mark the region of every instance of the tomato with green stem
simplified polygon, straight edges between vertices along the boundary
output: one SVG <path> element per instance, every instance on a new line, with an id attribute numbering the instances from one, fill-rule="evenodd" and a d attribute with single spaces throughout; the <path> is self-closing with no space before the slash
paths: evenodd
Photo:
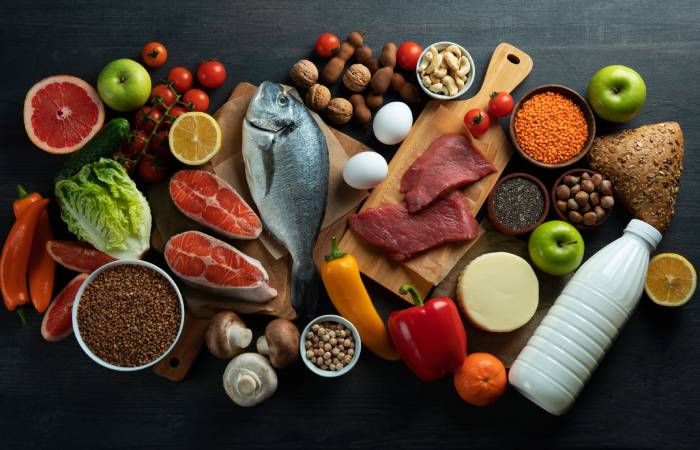
<path id="1" fill-rule="evenodd" d="M 124 147 L 123 153 L 127 158 L 131 158 L 138 157 L 143 151 L 149 138 L 149 134 L 141 130 L 134 131 L 129 138 L 127 143 Z"/>
<path id="2" fill-rule="evenodd" d="M 484 134 L 488 129 L 490 124 L 490 120 L 488 114 L 483 110 L 479 108 L 475 108 L 468 111 L 467 112 L 464 117 L 464 122 L 469 131 L 474 137 L 478 137 Z"/>
<path id="3" fill-rule="evenodd" d="M 187 69 L 183 67 L 175 67 L 171 69 L 168 75 L 168 80 L 172 82 L 175 89 L 178 93 L 183 93 L 187 91 L 192 87 L 193 81 L 193 77 L 191 72 Z"/>
<path id="4" fill-rule="evenodd" d="M 209 105 L 209 98 L 207 94 L 203 91 L 197 88 L 188 90 L 182 97 L 182 102 L 188 105 L 192 105 L 192 110 L 197 111 L 204 112 L 208 109 Z"/>
<path id="5" fill-rule="evenodd" d="M 167 84 L 158 84 L 152 89 L 150 97 L 152 105 L 153 104 L 160 108 L 158 109 L 164 110 L 175 102 L 176 98 L 176 93 L 173 87 Z"/>
<path id="6" fill-rule="evenodd" d="M 188 108 L 191 105 L 180 106 L 182 105 L 176 105 L 171 108 L 166 115 L 164 122 L 164 127 L 169 128 L 176 119 L 181 115 L 192 110 Z"/>
<path id="7" fill-rule="evenodd" d="M 144 182 L 151 184 L 158 183 L 164 179 L 167 172 L 166 165 L 158 158 L 152 155 L 146 153 L 139 161 L 137 169 L 139 175 Z"/>
<path id="8" fill-rule="evenodd" d="M 155 127 L 162 117 L 162 114 L 160 110 L 154 107 L 148 106 L 142 106 L 137 112 L 135 116 L 135 123 L 138 129 L 142 130 L 146 133 L 150 133 Z"/>
<path id="9" fill-rule="evenodd" d="M 332 56 L 336 53 L 340 46 L 340 42 L 339 38 L 335 35 L 331 33 L 322 33 L 317 39 L 315 45 L 315 50 L 318 55 L 324 58 L 328 58 Z"/>
<path id="10" fill-rule="evenodd" d="M 224 83 L 226 76 L 226 70 L 223 64 L 216 60 L 207 60 L 199 65 L 197 71 L 197 79 L 201 85 L 207 88 L 216 88 L 220 86 Z"/>
<path id="11" fill-rule="evenodd" d="M 141 57 L 143 61 L 148 67 L 153 68 L 157 68 L 162 66 L 166 62 L 168 54 L 166 47 L 162 43 L 153 41 L 146 44 L 142 49 L 141 53 Z"/>
<path id="12" fill-rule="evenodd" d="M 505 92 L 494 92 L 490 95 L 490 99 L 488 105 L 488 109 L 489 113 L 495 117 L 502 117 L 506 116 L 512 112 L 514 103 L 512 97 L 509 93 Z"/>

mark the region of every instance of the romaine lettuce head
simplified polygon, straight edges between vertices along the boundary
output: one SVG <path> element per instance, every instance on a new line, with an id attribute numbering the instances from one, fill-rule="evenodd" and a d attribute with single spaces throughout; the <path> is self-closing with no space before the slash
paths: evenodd
<path id="1" fill-rule="evenodd" d="M 149 248 L 152 220 L 148 202 L 119 163 L 111 159 L 101 158 L 99 161 L 83 166 L 79 172 L 70 178 L 58 182 L 55 187 L 55 194 L 60 204 L 62 220 L 68 225 L 69 230 L 82 240 L 86 241 L 99 250 L 119 259 L 140 258 Z"/>

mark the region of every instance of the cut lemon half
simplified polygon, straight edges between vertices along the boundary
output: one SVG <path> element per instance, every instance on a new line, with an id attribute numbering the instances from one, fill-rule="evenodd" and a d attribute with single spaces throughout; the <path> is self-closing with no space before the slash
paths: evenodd
<path id="1" fill-rule="evenodd" d="M 645 283 L 645 290 L 650 299 L 654 302 L 660 305 L 673 307 L 680 306 L 688 302 L 693 295 L 696 287 L 697 279 L 696 271 L 693 266 L 687 259 L 680 255 L 672 253 L 662 253 L 653 257 L 650 261 Z"/>
<path id="2" fill-rule="evenodd" d="M 220 150 L 221 144 L 221 130 L 217 122 L 211 115 L 201 112 L 188 112 L 179 116 L 172 125 L 169 134 L 169 145 L 172 153 L 178 160 L 188 165 L 200 165 L 206 163 Z"/>

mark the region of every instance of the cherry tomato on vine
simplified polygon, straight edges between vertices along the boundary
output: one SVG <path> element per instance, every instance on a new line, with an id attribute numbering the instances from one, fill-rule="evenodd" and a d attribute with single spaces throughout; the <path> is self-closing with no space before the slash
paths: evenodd
<path id="1" fill-rule="evenodd" d="M 216 88 L 220 86 L 224 83 L 226 76 L 226 70 L 224 66 L 221 62 L 214 60 L 209 60 L 199 64 L 197 71 L 197 79 L 201 85 L 207 88 Z"/>
<path id="2" fill-rule="evenodd" d="M 182 114 L 186 112 L 191 111 L 189 109 L 180 105 L 174 105 L 169 111 L 164 122 L 164 127 L 169 128 L 176 119 Z"/>
<path id="3" fill-rule="evenodd" d="M 146 153 L 139 161 L 137 170 L 140 177 L 146 182 L 150 184 L 156 183 L 164 179 L 167 171 L 166 165 L 156 157 Z"/>
<path id="4" fill-rule="evenodd" d="M 397 53 L 397 62 L 400 67 L 406 70 L 415 70 L 418 63 L 418 60 L 423 50 L 420 45 L 413 41 L 405 41 L 399 47 Z"/>
<path id="5" fill-rule="evenodd" d="M 182 102 L 193 105 L 193 110 L 195 111 L 206 112 L 209 106 L 209 98 L 207 94 L 203 91 L 197 88 L 188 90 L 182 97 Z"/>
<path id="6" fill-rule="evenodd" d="M 142 152 L 148 139 L 149 135 L 143 131 L 139 130 L 130 136 L 128 141 L 123 151 L 124 155 L 128 158 L 134 158 L 139 156 Z"/>
<path id="7" fill-rule="evenodd" d="M 144 63 L 149 67 L 153 68 L 157 68 L 161 66 L 166 62 L 168 54 L 166 47 L 162 43 L 156 42 L 148 42 L 142 49 L 141 53 L 141 57 Z"/>
<path id="8" fill-rule="evenodd" d="M 488 105 L 488 109 L 489 113 L 496 117 L 502 117 L 506 116 L 512 112 L 513 108 L 513 99 L 511 95 L 506 92 L 494 92 L 490 95 L 490 99 Z"/>
<path id="9" fill-rule="evenodd" d="M 170 150 L 168 140 L 168 130 L 164 129 L 159 129 L 159 131 L 154 134 L 149 144 L 149 153 L 160 157 L 167 161 L 171 157 L 173 156 Z"/>
<path id="10" fill-rule="evenodd" d="M 193 77 L 191 72 L 187 69 L 183 67 L 175 67 L 171 69 L 168 75 L 168 80 L 174 84 L 175 90 L 179 93 L 184 93 L 192 87 L 193 81 Z"/>
<path id="11" fill-rule="evenodd" d="M 160 110 L 156 108 L 149 106 L 144 106 L 138 110 L 135 116 L 135 123 L 138 129 L 142 130 L 147 133 L 149 133 L 154 129 L 157 122 L 162 118 L 162 114 Z"/>
<path id="12" fill-rule="evenodd" d="M 467 112 L 464 117 L 464 122 L 470 132 L 474 137 L 478 137 L 485 133 L 488 129 L 490 124 L 490 120 L 488 114 L 480 108 L 475 108 L 468 111 Z"/>
<path id="13" fill-rule="evenodd" d="M 315 45 L 315 50 L 318 55 L 324 58 L 328 58 L 334 55 L 340 46 L 340 42 L 339 38 L 335 35 L 331 33 L 322 33 L 317 39 Z"/>
<path id="14" fill-rule="evenodd" d="M 166 84 L 157 84 L 152 90 L 150 96 L 151 102 L 155 104 L 159 109 L 164 110 L 163 104 L 166 106 L 170 106 L 174 102 L 176 98 L 176 93 L 172 87 Z M 155 99 L 159 97 L 162 103 Z"/>

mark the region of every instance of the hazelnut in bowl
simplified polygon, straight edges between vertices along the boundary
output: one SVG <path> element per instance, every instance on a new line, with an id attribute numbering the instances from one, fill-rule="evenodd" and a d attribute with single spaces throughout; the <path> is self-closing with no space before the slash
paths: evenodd
<path id="1" fill-rule="evenodd" d="M 550 202 L 547 189 L 539 179 L 527 173 L 513 173 L 500 179 L 491 191 L 487 201 L 487 208 L 490 219 L 496 229 L 502 233 L 510 235 L 520 235 L 530 232 L 542 223 L 547 216 L 549 210 Z"/>
<path id="2" fill-rule="evenodd" d="M 553 185 L 551 194 L 555 212 L 560 219 L 571 223 L 578 228 L 583 230 L 595 228 L 604 222 L 608 217 L 614 205 L 613 188 L 610 180 L 599 173 L 592 170 L 579 168 L 570 170 L 562 174 Z"/>
<path id="3" fill-rule="evenodd" d="M 177 285 L 167 273 L 153 264 L 139 260 L 117 260 L 102 266 L 88 276 L 77 292 L 72 309 L 72 326 L 79 345 L 90 358 L 102 366 L 117 371 L 137 371 L 154 365 L 164 358 L 173 348 L 181 335 L 184 324 L 184 302 Z"/>
<path id="4" fill-rule="evenodd" d="M 596 131 L 596 125 L 592 110 L 584 98 L 577 92 L 567 87 L 558 85 L 544 85 L 527 92 L 515 106 L 510 116 L 509 131 L 513 146 L 523 159 L 536 166 L 549 169 L 557 169 L 573 165 L 584 157 L 591 148 Z"/>
<path id="5" fill-rule="evenodd" d="M 474 78 L 474 62 L 468 51 L 460 45 L 452 42 L 443 41 L 432 44 L 423 51 L 418 59 L 418 63 L 416 67 L 416 75 L 418 83 L 422 89 L 429 97 L 440 100 L 453 100 L 463 95 L 472 85 Z"/>
<path id="6" fill-rule="evenodd" d="M 338 377 L 347 373 L 354 367 L 359 358 L 361 350 L 361 342 L 359 333 L 353 324 L 343 317 L 336 315 L 322 315 L 309 322 L 302 332 L 300 340 L 300 351 L 303 362 L 313 373 L 322 377 L 331 378 Z"/>

